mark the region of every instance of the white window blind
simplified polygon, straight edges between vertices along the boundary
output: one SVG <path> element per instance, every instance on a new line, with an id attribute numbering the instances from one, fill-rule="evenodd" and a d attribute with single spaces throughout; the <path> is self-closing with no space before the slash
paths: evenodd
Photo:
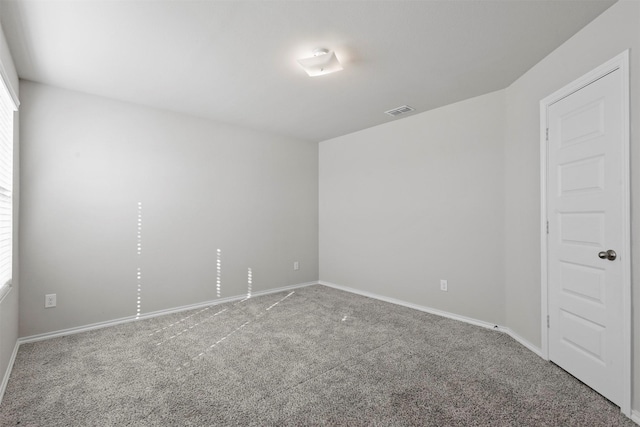
<path id="1" fill-rule="evenodd" d="M 6 293 L 11 282 L 12 274 L 12 239 L 13 229 L 12 214 L 13 168 L 13 118 L 14 106 L 12 98 L 4 85 L 0 81 L 0 296 Z"/>

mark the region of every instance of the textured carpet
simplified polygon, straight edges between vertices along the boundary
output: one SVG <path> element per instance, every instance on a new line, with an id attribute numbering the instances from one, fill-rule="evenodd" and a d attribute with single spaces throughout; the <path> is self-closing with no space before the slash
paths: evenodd
<path id="1" fill-rule="evenodd" d="M 298 425 L 455 426 L 637 426 L 621 414 L 615 406 L 553 364 L 544 361 L 505 334 L 321 286 L 311 287 L 150 319 L 21 346 L 0 409 L 0 423 L 4 426 L 126 426 Z"/>

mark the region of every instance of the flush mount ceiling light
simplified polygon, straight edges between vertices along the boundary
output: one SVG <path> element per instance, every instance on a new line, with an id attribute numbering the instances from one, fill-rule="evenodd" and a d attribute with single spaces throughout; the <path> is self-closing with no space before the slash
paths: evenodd
<path id="1" fill-rule="evenodd" d="M 315 77 L 339 71 L 343 69 L 334 52 L 326 49 L 314 49 L 312 57 L 299 59 L 297 61 L 309 76 Z"/>

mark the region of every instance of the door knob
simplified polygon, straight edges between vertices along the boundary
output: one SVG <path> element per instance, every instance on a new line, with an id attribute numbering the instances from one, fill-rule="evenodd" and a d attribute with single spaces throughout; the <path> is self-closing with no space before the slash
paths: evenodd
<path id="1" fill-rule="evenodd" d="M 610 249 L 611 250 L 603 251 L 599 252 L 598 256 L 602 259 L 607 259 L 611 261 L 615 260 L 617 257 L 617 255 L 615 251 Z"/>

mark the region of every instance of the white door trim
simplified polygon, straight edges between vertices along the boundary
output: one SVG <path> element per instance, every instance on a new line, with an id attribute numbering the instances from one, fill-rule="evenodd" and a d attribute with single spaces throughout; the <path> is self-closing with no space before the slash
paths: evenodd
<path id="1" fill-rule="evenodd" d="M 540 101 L 540 125 L 541 229 L 541 319 L 542 355 L 545 360 L 549 360 L 548 335 L 547 321 L 548 317 L 548 303 L 547 214 L 547 202 L 546 198 L 548 163 L 547 136 L 547 110 L 549 106 L 608 74 L 618 69 L 622 72 L 623 96 L 622 100 L 624 149 L 623 153 L 623 179 L 622 188 L 624 208 L 623 213 L 623 250 L 624 256 L 620 257 L 623 274 L 623 377 L 623 382 L 621 412 L 631 418 L 631 395 L 632 387 L 631 376 L 632 354 L 632 323 L 631 312 L 632 308 L 631 291 L 631 254 L 630 231 L 630 158 L 629 152 L 630 142 L 629 119 L 629 49 L 614 58 Z"/>

